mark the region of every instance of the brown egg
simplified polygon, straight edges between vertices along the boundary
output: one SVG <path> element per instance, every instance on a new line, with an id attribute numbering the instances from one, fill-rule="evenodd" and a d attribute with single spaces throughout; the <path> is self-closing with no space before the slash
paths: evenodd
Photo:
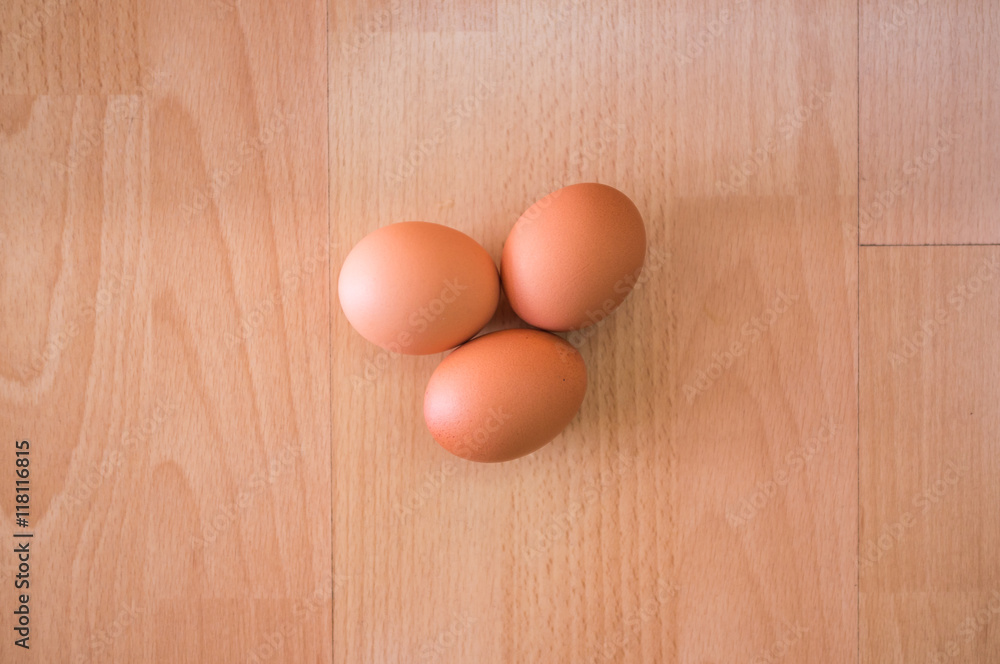
<path id="1" fill-rule="evenodd" d="M 438 353 L 452 348 L 474 336 L 493 316 L 499 300 L 499 280 L 496 265 L 483 247 L 470 237 L 452 228 L 425 222 L 414 221 L 393 224 L 374 231 L 359 242 L 348 255 L 341 269 L 338 284 L 340 304 L 351 325 L 366 339 L 392 352 L 419 355 Z"/>
<path id="2" fill-rule="evenodd" d="M 574 347 L 559 337 L 539 330 L 518 329 L 499 331 L 474 339 L 447 356 L 433 373 L 425 393 L 424 412 L 426 423 L 435 440 L 453 454 L 472 461 L 495 462 L 511 460 L 534 452 L 558 435 L 573 418 L 579 409 L 586 391 L 586 368 L 582 357 Z"/>
<path id="3" fill-rule="evenodd" d="M 646 237 L 643 221 L 637 208 L 625 194 L 609 186 L 593 183 L 583 183 L 562 188 L 544 197 L 529 208 L 515 224 L 504 246 L 501 261 L 501 277 L 504 289 L 514 310 L 523 320 L 537 327 L 554 331 L 566 331 L 582 328 L 602 320 L 622 303 L 635 284 L 641 272 L 645 257 Z"/>

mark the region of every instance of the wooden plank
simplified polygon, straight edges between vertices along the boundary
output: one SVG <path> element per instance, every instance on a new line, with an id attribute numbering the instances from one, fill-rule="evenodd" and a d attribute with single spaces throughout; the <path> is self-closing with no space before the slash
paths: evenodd
<path id="1" fill-rule="evenodd" d="M 71 9 L 78 23 L 55 36 L 44 28 L 27 52 L 30 72 L 4 81 L 0 101 L 0 303 L 0 417 L 5 475 L 14 462 L 13 438 L 31 441 L 32 494 L 31 651 L 16 650 L 9 636 L 9 578 L 3 579 L 4 631 L 0 661 L 331 661 L 329 272 L 326 81 L 326 7 L 315 2 L 283 7 L 154 2 L 121 14 L 140 37 L 138 68 L 105 29 L 118 10 L 98 11 L 96 5 Z M 4 488 L 0 545 L 10 552 L 14 496 Z M 71 55 L 50 61 L 56 47 Z"/>
<path id="2" fill-rule="evenodd" d="M 995 248 L 863 249 L 859 292 L 856 217 L 862 243 L 997 243 L 995 167 L 997 10 L 986 5 L 871 2 L 860 9 L 817 2 L 641 2 L 635 7 L 484 2 L 455 8 L 436 0 L 271 7 L 241 3 L 62 3 L 13 1 L 0 11 L 0 431 L 32 443 L 32 652 L 0 644 L 2 661 L 231 661 L 857 661 L 994 661 L 997 657 L 996 473 L 994 387 L 997 318 Z M 341 260 L 363 234 L 393 220 L 420 218 L 452 225 L 477 237 L 496 258 L 513 220 L 534 200 L 557 186 L 586 179 L 613 183 L 633 197 L 649 223 L 650 252 L 645 282 L 617 314 L 588 334 L 570 335 L 590 366 L 590 390 L 580 416 L 550 447 L 510 465 L 480 467 L 449 458 L 423 429 L 420 397 L 438 358 L 402 358 L 378 353 L 349 329 L 328 286 Z M 0 586 L 8 593 L 17 568 L 0 557 Z M 505 307 L 489 329 L 519 324 Z M 14 494 L 2 493 L 0 511 L 13 520 Z M 0 548 L 13 549 L 12 528 L 3 527 Z"/>
<path id="3" fill-rule="evenodd" d="M 1000 82 L 1000 44 L 996 39 L 1000 26 L 1000 6 L 990 2 L 927 2 L 923 0 L 873 0 L 861 3 L 860 134 L 861 242 L 876 244 L 1000 243 L 1000 221 L 996 213 L 1000 200 L 1000 183 L 994 175 L 1000 166 Z"/>
<path id="4" fill-rule="evenodd" d="M 1000 337 L 1000 247 L 913 247 L 909 248 L 863 248 L 861 255 L 861 466 L 861 526 L 860 571 L 862 660 L 873 662 L 992 662 L 1000 659 L 1000 559 L 995 555 L 1000 542 L 998 523 L 1000 460 L 996 446 L 1000 425 L 996 405 L 1000 364 L 996 351 Z"/>
<path id="5" fill-rule="evenodd" d="M 98 0 L 8 0 L 0 10 L 0 94 L 120 94 L 137 92 L 143 87 L 142 56 L 144 39 L 141 2 L 132 0 L 103 3 Z"/>
<path id="6" fill-rule="evenodd" d="M 334 310 L 334 556 L 337 573 L 352 574 L 335 594 L 334 641 L 337 661 L 742 661 L 784 653 L 798 662 L 857 660 L 856 283 L 856 15 L 854 7 L 812 3 L 641 3 L 635 6 L 497 4 L 494 29 L 463 30 L 440 9 L 393 10 L 392 3 L 338 5 L 331 27 L 331 165 L 335 266 L 365 233 L 395 220 L 422 219 L 451 225 L 479 239 L 496 259 L 513 221 L 534 199 L 563 184 L 594 179 L 619 187 L 633 198 L 647 220 L 650 243 L 647 281 L 614 316 L 589 335 L 571 336 L 589 364 L 590 386 L 580 415 L 559 439 L 532 456 L 500 466 L 475 466 L 449 457 L 426 434 L 421 413 L 423 388 L 439 359 L 390 356 L 365 343 Z M 748 346 L 736 363 L 688 404 L 684 388 L 741 338 Z M 782 472 L 782 487 L 742 525 L 727 517 Z M 515 324 L 504 311 L 492 327 Z"/>

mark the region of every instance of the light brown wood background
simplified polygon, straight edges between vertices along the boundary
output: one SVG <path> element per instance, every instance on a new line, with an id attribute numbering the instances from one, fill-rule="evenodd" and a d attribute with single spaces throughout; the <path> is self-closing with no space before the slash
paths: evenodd
<path id="1" fill-rule="evenodd" d="M 11 0 L 0 9 L 0 470 L 0 662 L 994 662 L 1000 657 L 999 364 L 1000 260 L 997 184 L 1000 14 L 991 3 L 710 1 L 612 3 L 404 2 L 52 2 Z M 394 221 L 420 219 L 451 225 L 477 238 L 497 258 L 516 216 L 547 191 L 581 180 L 611 183 L 632 197 L 648 222 L 649 252 L 643 282 L 611 319 L 582 335 L 568 335 L 586 359 L 591 380 L 581 413 L 558 439 L 532 456 L 502 465 L 475 465 L 450 457 L 429 438 L 420 413 L 423 388 L 440 357 L 398 357 L 381 352 L 351 331 L 332 289 L 345 254 L 367 232 Z M 13 442 L 32 442 L 32 649 L 13 648 Z M 519 324 L 503 306 L 489 329 Z"/>

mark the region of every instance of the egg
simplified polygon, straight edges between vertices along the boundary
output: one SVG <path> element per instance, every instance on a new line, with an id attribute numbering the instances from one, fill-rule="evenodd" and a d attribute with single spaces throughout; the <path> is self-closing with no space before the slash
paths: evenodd
<path id="1" fill-rule="evenodd" d="M 366 339 L 392 352 L 416 355 L 439 353 L 454 347 L 474 336 L 492 317 L 498 305 L 500 289 L 498 271 L 493 260 L 486 250 L 469 236 L 449 227 L 420 221 L 409 221 L 388 225 L 369 234 L 353 248 L 343 263 L 338 280 L 338 291 L 341 307 L 350 324 Z"/>
<path id="2" fill-rule="evenodd" d="M 485 334 L 463 345 L 446 357 L 432 374 L 425 393 L 424 414 L 427 426 L 434 439 L 445 449 L 462 458 L 480 462 L 500 462 L 514 459 L 534 452 L 556 437 L 571 421 L 581 406 L 586 390 L 586 368 L 581 354 L 562 338 L 540 330 L 512 329 Z"/>
<path id="3" fill-rule="evenodd" d="M 613 187 L 595 183 L 583 183 L 565 187 L 549 194 L 532 205 L 516 222 L 504 245 L 500 268 L 503 287 L 513 309 L 523 320 L 534 326 L 551 331 L 568 331 L 582 328 L 602 320 L 622 303 L 637 282 L 645 259 L 646 233 L 640 212 L 627 196 Z"/>

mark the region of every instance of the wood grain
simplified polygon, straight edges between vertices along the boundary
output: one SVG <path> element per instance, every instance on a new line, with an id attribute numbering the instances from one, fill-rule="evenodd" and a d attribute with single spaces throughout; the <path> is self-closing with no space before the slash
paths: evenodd
<path id="1" fill-rule="evenodd" d="M 998 247 L 865 247 L 869 244 L 997 243 L 998 91 L 997 8 L 986 2 L 727 0 L 656 2 L 369 0 L 317 3 L 11 0 L 0 5 L 0 394 L 1 478 L 14 466 L 13 440 L 31 441 L 31 651 L 16 648 L 10 636 L 16 560 L 0 553 L 0 661 L 5 662 L 781 662 L 993 662 L 1000 659 L 996 386 L 1000 269 Z M 440 357 L 402 357 L 377 350 L 351 330 L 330 286 L 350 248 L 375 227 L 410 218 L 444 223 L 476 237 L 497 260 L 510 227 L 531 203 L 559 186 L 600 181 L 625 190 L 646 219 L 650 250 L 641 284 L 610 319 L 568 338 L 586 358 L 590 381 L 581 413 L 552 445 L 513 463 L 477 466 L 450 456 L 433 442 L 423 425 L 421 396 Z M 14 548 L 14 492 L 0 485 L 0 551 Z M 504 302 L 487 330 L 522 325 Z"/>
<path id="2" fill-rule="evenodd" d="M 12 439 L 29 439 L 32 448 L 31 650 L 15 649 L 9 626 L 12 579 L 4 578 L 2 662 L 331 660 L 329 285 L 325 7 L 314 2 L 267 9 L 240 4 L 223 11 L 200 2 L 155 2 L 98 11 L 97 3 L 65 4 L 22 50 L 0 85 L 0 227 L 2 231 L 0 401 L 4 478 L 14 466 Z M 2 549 L 12 551 L 13 494 L 4 480 Z M 3 26 L 20 25 L 32 10 L 22 4 L 3 7 Z"/>
<path id="3" fill-rule="evenodd" d="M 868 244 L 1000 243 L 1000 181 L 994 176 L 1000 165 L 1000 62 L 1000 6 L 992 2 L 926 2 L 922 0 L 870 0 L 861 3 L 861 67 L 859 71 L 860 99 L 861 239 Z"/>
<path id="4" fill-rule="evenodd" d="M 137 0 L 120 0 L 113 3 L 102 3 L 98 0 L 9 0 L 0 13 L 0 89 L 4 94 L 71 95 L 102 95 L 135 93 L 142 89 L 144 34 L 145 24 L 141 18 L 143 3 Z"/>
<path id="5" fill-rule="evenodd" d="M 1000 419 L 996 406 L 1000 365 L 996 352 L 1000 335 L 1000 247 L 910 247 L 906 248 L 864 248 L 861 254 L 861 565 L 860 570 L 862 659 L 875 662 L 995 662 L 1000 656 L 1000 559 L 995 555 L 1000 544 L 997 511 L 1000 500 L 1000 458 L 995 444 L 1000 434 Z"/>
<path id="6" fill-rule="evenodd" d="M 563 184 L 596 179 L 628 192 L 644 215 L 651 240 L 646 282 L 613 317 L 586 335 L 569 335 L 587 360 L 591 382 L 580 415 L 560 438 L 533 456 L 501 466 L 475 466 L 448 457 L 427 434 L 421 416 L 422 392 L 438 360 L 382 354 L 354 333 L 340 313 L 334 315 L 334 559 L 337 573 L 353 574 L 335 594 L 334 653 L 337 661 L 580 662 L 746 661 L 787 651 L 791 661 L 853 661 L 857 648 L 856 541 L 855 242 L 843 229 L 856 224 L 856 113 L 854 69 L 855 12 L 812 3 L 808 11 L 780 1 L 733 9 L 729 3 L 648 3 L 624 11 L 610 6 L 497 4 L 494 31 L 455 30 L 446 16 L 429 35 L 427 23 L 385 4 L 356 7 L 331 28 L 331 129 L 335 265 L 365 233 L 395 220 L 424 219 L 454 226 L 480 240 L 496 259 L 514 219 L 537 198 Z M 683 388 L 740 338 L 749 345 L 743 358 L 689 404 Z M 726 517 L 794 462 L 794 474 L 745 525 Z M 683 49 L 725 10 L 734 12 L 712 44 L 689 57 Z M 782 84 L 763 95 L 746 72 L 765 71 Z M 751 175 L 740 182 L 731 174 L 748 164 Z M 336 44 L 360 44 L 344 54 Z"/>

